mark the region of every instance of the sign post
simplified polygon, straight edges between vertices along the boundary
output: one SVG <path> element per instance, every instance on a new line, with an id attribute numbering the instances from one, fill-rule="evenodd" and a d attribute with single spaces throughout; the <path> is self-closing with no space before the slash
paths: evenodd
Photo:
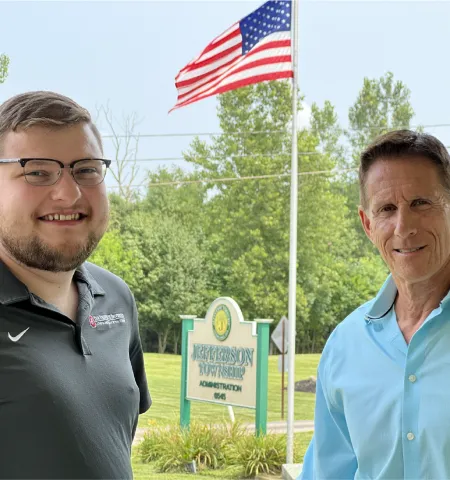
<path id="1" fill-rule="evenodd" d="M 281 419 L 285 419 L 284 418 L 285 393 L 284 395 L 285 388 L 285 354 L 288 349 L 288 340 L 287 336 L 288 332 L 288 321 L 286 317 L 282 317 L 280 321 L 271 336 L 272 340 L 280 351 L 281 353 Z"/>
<path id="2" fill-rule="evenodd" d="M 255 409 L 255 425 L 256 435 L 266 434 L 267 424 L 268 361 L 270 325 L 273 320 L 261 319 L 246 322 L 237 303 L 229 297 L 222 297 L 215 300 L 208 309 L 205 319 L 201 319 L 187 315 L 182 315 L 182 368 L 180 398 L 180 426 L 189 429 L 190 419 L 190 401 L 197 401 Z"/>
<path id="3" fill-rule="evenodd" d="M 282 404 L 281 409 L 281 418 L 284 419 L 284 391 L 285 369 L 285 322 L 283 322 L 282 327 L 282 385 L 281 400 Z"/>
<path id="4" fill-rule="evenodd" d="M 255 428 L 256 436 L 260 436 L 266 434 L 267 428 L 268 387 L 268 368 L 269 346 L 269 342 L 270 324 L 273 320 L 256 320 L 257 324 L 258 343 L 257 356 L 257 379 L 256 402 L 256 411 Z"/>
<path id="5" fill-rule="evenodd" d="M 189 428 L 190 422 L 190 401 L 186 398 L 187 384 L 186 380 L 187 376 L 187 356 L 182 354 L 182 368 L 181 383 L 180 406 L 180 425 L 184 428 Z M 182 323 L 182 331 L 181 348 L 182 352 L 187 351 L 188 339 L 188 332 L 193 330 L 195 316 L 185 315 L 181 315 Z"/>

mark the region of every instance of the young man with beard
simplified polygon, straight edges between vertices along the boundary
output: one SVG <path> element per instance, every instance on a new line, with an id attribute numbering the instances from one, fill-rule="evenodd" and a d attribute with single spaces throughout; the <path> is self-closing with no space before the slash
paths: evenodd
<path id="1" fill-rule="evenodd" d="M 30 92 L 13 97 L 0 106 L 0 478 L 79 479 L 132 479 L 130 453 L 139 415 L 150 408 L 151 401 L 147 385 L 134 298 L 125 283 L 114 275 L 86 261 L 107 229 L 109 207 L 104 178 L 111 161 L 103 159 L 101 138 L 88 112 L 69 98 L 50 92 Z"/>

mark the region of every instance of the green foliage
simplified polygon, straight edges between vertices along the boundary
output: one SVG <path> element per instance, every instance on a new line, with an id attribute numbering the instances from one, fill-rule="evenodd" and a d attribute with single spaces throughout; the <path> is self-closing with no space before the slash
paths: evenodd
<path id="1" fill-rule="evenodd" d="M 112 228 L 118 228 L 123 241 L 123 245 L 135 263 L 123 262 L 121 266 L 127 270 L 126 276 L 131 277 L 130 284 L 138 305 L 141 334 L 145 344 L 152 332 L 158 336 L 158 352 L 163 353 L 166 348 L 169 334 L 173 333 L 179 336 L 180 315 L 191 313 L 200 315 L 206 311 L 207 301 L 206 291 L 208 269 L 205 261 L 204 246 L 200 238 L 201 232 L 197 229 L 188 229 L 181 216 L 169 211 L 164 212 L 149 208 L 148 199 L 131 205 L 116 197 L 110 202 L 113 206 Z"/>
<path id="2" fill-rule="evenodd" d="M 153 215 L 176 218 L 182 225 L 200 235 L 203 230 L 204 208 L 206 196 L 206 187 L 200 183 L 195 183 L 200 179 L 200 175 L 195 173 L 187 173 L 178 167 L 171 170 L 165 168 L 161 168 L 154 172 L 148 174 L 149 187 L 142 203 L 142 206 L 145 211 Z M 172 183 L 183 182 L 187 184 L 178 185 L 171 185 Z M 161 183 L 166 185 L 160 186 L 156 186 Z"/>
<path id="3" fill-rule="evenodd" d="M 203 227 L 211 245 L 208 263 L 214 265 L 215 277 L 220 283 L 213 286 L 222 294 L 236 298 L 246 318 L 265 317 L 278 319 L 287 314 L 287 292 L 289 267 L 290 189 L 289 177 L 209 184 L 211 198 L 204 208 L 208 221 Z M 355 296 L 345 296 L 349 303 L 340 300 L 344 278 L 351 275 L 352 260 L 358 251 L 358 234 L 355 230 L 355 223 L 350 215 L 346 185 L 335 175 L 300 175 L 299 187 L 297 316 L 298 330 L 305 333 L 300 341 L 302 350 L 321 349 L 326 337 L 340 319 L 335 313 L 349 312 L 367 299 L 357 288 Z M 219 97 L 218 115 L 223 133 L 208 144 L 196 138 L 185 158 L 202 170 L 204 178 L 256 176 L 290 172 L 291 126 L 291 90 L 289 82 L 268 82 L 232 91 Z M 343 132 L 339 125 L 336 113 L 330 102 L 326 102 L 322 108 L 314 104 L 312 108 L 311 129 L 298 132 L 299 172 L 329 171 L 335 168 L 345 166 L 344 149 L 340 143 Z"/>
<path id="4" fill-rule="evenodd" d="M 354 150 L 355 155 L 359 155 L 361 149 L 376 137 L 392 129 L 409 128 L 411 120 L 415 114 L 410 102 L 411 92 L 403 82 L 394 80 L 393 72 L 389 72 L 378 79 L 364 78 L 364 83 L 355 103 L 349 110 L 349 123 L 352 130 L 349 134 L 349 138 Z"/>
<path id="5" fill-rule="evenodd" d="M 229 465 L 236 466 L 241 468 L 243 478 L 249 478 L 261 474 L 279 474 L 283 465 L 286 460 L 286 436 L 269 434 L 257 437 L 254 435 L 248 434 L 239 438 L 237 442 L 226 446 L 226 456 Z"/>
<path id="6" fill-rule="evenodd" d="M 97 248 L 88 260 L 110 271 L 123 279 L 129 285 L 132 290 L 136 290 L 138 283 L 142 276 L 139 259 L 140 255 L 135 246 L 132 248 L 133 238 L 121 239 L 121 233 L 117 230 L 109 230 L 104 236 Z"/>
<path id="7" fill-rule="evenodd" d="M 6 79 L 8 75 L 8 70 L 10 62 L 10 61 L 9 57 L 4 54 L 0 54 L 0 84 L 5 82 Z"/>
<path id="8" fill-rule="evenodd" d="M 153 462 L 161 472 L 183 472 L 187 463 L 195 459 L 198 470 L 215 469 L 222 469 L 228 472 L 241 473 L 241 477 L 247 478 L 262 473 L 279 473 L 286 456 L 286 437 L 282 435 L 269 435 L 257 437 L 243 429 L 238 423 L 232 424 L 207 425 L 198 423 L 192 423 L 189 430 L 174 425 L 164 428 L 159 427 L 151 430 L 147 433 L 139 446 L 139 456 L 143 462 Z"/>
<path id="9" fill-rule="evenodd" d="M 143 282 L 136 294 L 142 326 L 150 328 L 158 334 L 159 342 L 159 352 L 163 353 L 166 346 L 167 336 L 174 325 L 181 323 L 180 314 L 195 314 L 199 315 L 206 310 L 206 303 L 205 294 L 207 278 L 207 271 L 202 250 L 192 233 L 171 217 L 149 217 L 144 214 L 137 214 L 136 218 L 130 217 L 130 228 L 138 243 L 140 251 L 144 254 L 141 263 L 143 274 Z"/>
<path id="10" fill-rule="evenodd" d="M 160 473 L 154 462 L 147 463 L 143 463 L 139 454 L 139 446 L 133 447 L 132 458 L 132 463 L 134 480 L 173 480 L 192 479 L 192 474 L 188 473 Z M 222 480 L 237 480 L 242 478 L 242 468 L 234 469 L 229 467 L 224 470 L 204 470 L 198 471 L 197 477 L 210 478 L 216 478 Z M 302 463 L 307 448 L 310 442 L 313 432 L 303 432 L 294 434 L 294 463 Z M 275 478 L 279 478 L 278 474 Z"/>
<path id="11" fill-rule="evenodd" d="M 144 349 L 159 351 L 177 351 L 180 339 L 180 314 L 204 315 L 209 304 L 219 296 L 230 296 L 238 302 L 246 319 L 267 318 L 279 319 L 287 314 L 289 274 L 291 127 L 291 87 L 289 81 L 263 82 L 218 96 L 218 116 L 222 133 L 209 141 L 194 139 L 185 155 L 192 168 L 188 173 L 178 168 L 157 170 L 148 174 L 148 187 L 145 196 L 130 198 L 111 194 L 112 213 L 110 230 L 91 259 L 122 276 L 131 287 L 137 301 Z M 365 79 L 354 105 L 349 111 L 350 131 L 346 133 L 339 123 L 334 106 L 328 100 L 321 106 L 312 104 L 310 127 L 298 132 L 299 193 L 298 212 L 297 348 L 302 352 L 320 352 L 332 329 L 358 306 L 375 295 L 388 271 L 364 233 L 358 217 L 358 188 L 354 168 L 361 148 L 381 132 L 409 125 L 414 113 L 410 101 L 410 90 L 390 73 L 378 79 Z M 347 173 L 335 172 L 344 168 L 354 169 Z"/>
<path id="12" fill-rule="evenodd" d="M 224 423 L 217 425 L 208 425 L 196 422 L 192 422 L 189 430 L 180 428 L 177 424 L 166 427 L 157 427 L 149 431 L 145 436 L 139 447 L 139 454 L 143 462 L 156 462 L 161 472 L 183 471 L 187 462 L 195 460 L 199 469 L 212 469 L 223 468 L 226 463 L 225 448 L 228 443 L 236 442 L 239 436 L 243 434 L 242 428 L 237 424 L 232 425 Z"/>
<path id="13" fill-rule="evenodd" d="M 205 242 L 200 228 L 194 227 L 183 216 L 183 203 L 172 197 L 172 210 L 169 202 L 160 201 L 152 204 L 153 200 L 149 193 L 146 199 L 131 203 L 116 195 L 111 195 L 110 200 L 112 213 L 109 230 L 90 259 L 90 260 L 120 276 L 127 282 L 134 294 L 138 308 L 140 327 L 144 348 L 151 350 L 151 340 L 155 335 L 158 340 L 158 352 L 163 353 L 167 346 L 169 334 L 172 334 L 173 346 L 179 341 L 180 331 L 180 314 L 192 313 L 200 315 L 205 313 L 210 296 L 207 291 L 208 266 L 205 261 Z"/>

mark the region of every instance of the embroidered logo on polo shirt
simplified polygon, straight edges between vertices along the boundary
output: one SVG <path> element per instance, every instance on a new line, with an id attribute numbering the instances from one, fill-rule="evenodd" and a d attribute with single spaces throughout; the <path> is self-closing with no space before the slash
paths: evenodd
<path id="1" fill-rule="evenodd" d="M 125 324 L 125 317 L 121 312 L 116 314 L 112 314 L 96 315 L 97 316 L 91 315 L 89 317 L 89 322 L 91 327 L 93 328 L 106 327 L 110 327 L 116 325 Z"/>
<path id="2" fill-rule="evenodd" d="M 19 334 L 15 336 L 12 336 L 8 331 L 8 336 L 11 341 L 16 342 L 21 339 L 24 334 L 28 331 L 30 327 L 27 328 L 27 329 L 23 331 Z"/>

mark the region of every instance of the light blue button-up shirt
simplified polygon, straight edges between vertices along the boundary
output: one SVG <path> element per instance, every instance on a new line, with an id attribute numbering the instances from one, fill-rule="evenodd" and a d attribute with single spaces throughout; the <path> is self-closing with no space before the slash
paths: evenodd
<path id="1" fill-rule="evenodd" d="M 441 301 L 440 306 L 433 311 L 407 344 L 398 326 L 394 306 L 397 291 L 393 278 L 389 276 L 376 298 L 357 309 L 336 328 L 328 340 L 319 363 L 316 389 L 315 432 L 304 458 L 303 470 L 298 478 L 302 480 L 361 479 L 384 480 L 399 479 L 442 480 L 450 478 L 450 293 Z"/>

